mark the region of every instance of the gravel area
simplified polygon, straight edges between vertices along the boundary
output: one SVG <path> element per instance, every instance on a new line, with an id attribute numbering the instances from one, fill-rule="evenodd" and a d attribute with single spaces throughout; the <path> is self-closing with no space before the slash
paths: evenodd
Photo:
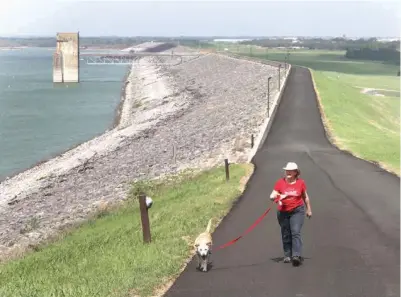
<path id="1" fill-rule="evenodd" d="M 90 213 L 97 210 L 100 204 L 117 202 L 126 199 L 129 183 L 141 178 L 155 178 L 187 168 L 205 168 L 222 163 L 225 157 L 231 162 L 246 162 L 250 148 L 251 134 L 257 135 L 267 113 L 267 80 L 271 75 L 271 102 L 275 98 L 278 90 L 278 72 L 276 67 L 216 54 L 209 54 L 198 57 L 185 57 L 182 64 L 175 66 L 158 65 L 162 61 L 168 63 L 168 58 L 142 58 L 133 64 L 126 86 L 126 95 L 121 111 L 121 120 L 116 128 L 58 157 L 7 180 L 0 184 L 0 259 L 13 255 L 48 238 L 59 230 L 86 219 Z M 176 47 L 174 53 L 189 52 L 186 48 Z M 285 73 L 281 71 L 283 82 Z"/>

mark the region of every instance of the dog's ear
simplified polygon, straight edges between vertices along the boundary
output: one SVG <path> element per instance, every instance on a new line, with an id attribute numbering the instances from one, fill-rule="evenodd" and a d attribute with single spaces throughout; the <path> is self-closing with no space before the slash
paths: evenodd
<path id="1" fill-rule="evenodd" d="M 210 247 L 212 246 L 212 243 L 210 242 L 206 244 Z"/>
<path id="2" fill-rule="evenodd" d="M 197 248 L 198 246 L 199 248 L 199 244 L 197 243 L 193 245 Z"/>

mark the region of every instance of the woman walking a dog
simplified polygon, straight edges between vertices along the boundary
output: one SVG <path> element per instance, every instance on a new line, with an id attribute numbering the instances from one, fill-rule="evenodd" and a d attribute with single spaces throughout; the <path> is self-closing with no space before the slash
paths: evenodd
<path id="1" fill-rule="evenodd" d="M 292 162 L 288 162 L 284 168 L 286 177 L 278 179 L 269 198 L 278 203 L 277 212 L 277 217 L 281 230 L 282 241 L 284 253 L 284 263 L 288 263 L 292 262 L 294 266 L 298 266 L 301 262 L 302 252 L 302 242 L 301 231 L 304 221 L 305 213 L 308 218 L 311 218 L 312 214 L 310 200 L 306 190 L 306 185 L 303 179 L 299 178 L 300 172 L 296 163 Z"/>

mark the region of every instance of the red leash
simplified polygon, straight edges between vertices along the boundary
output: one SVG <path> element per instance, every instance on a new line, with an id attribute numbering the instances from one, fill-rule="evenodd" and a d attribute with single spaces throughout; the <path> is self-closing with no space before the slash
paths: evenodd
<path id="1" fill-rule="evenodd" d="M 269 207 L 251 226 L 242 234 L 238 237 L 220 246 L 215 249 L 213 247 L 213 250 L 218 250 L 223 249 L 234 244 L 235 243 L 240 239 L 253 230 L 264 218 L 270 211 L 272 207 Z M 278 198 L 274 200 L 275 203 L 278 202 Z"/>

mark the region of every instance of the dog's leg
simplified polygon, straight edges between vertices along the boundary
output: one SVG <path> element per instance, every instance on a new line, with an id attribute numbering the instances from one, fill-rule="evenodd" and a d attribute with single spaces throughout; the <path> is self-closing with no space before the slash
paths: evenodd
<path id="1" fill-rule="evenodd" d="M 198 254 L 196 254 L 196 262 L 199 264 L 195 266 L 197 267 L 195 268 L 199 268 L 200 266 L 200 258 Z"/>
<path id="2" fill-rule="evenodd" d="M 197 269 L 200 269 L 201 267 L 201 258 L 199 254 L 197 253 L 196 252 L 197 262 Z"/>
<path id="3" fill-rule="evenodd" d="M 205 266 L 205 260 L 202 260 L 201 269 L 204 273 L 206 271 Z"/>
<path id="4" fill-rule="evenodd" d="M 210 255 L 208 254 L 205 259 L 204 267 L 204 271 L 207 272 L 208 270 L 209 259 Z"/>
<path id="5" fill-rule="evenodd" d="M 202 262 L 202 268 L 203 272 L 207 272 L 208 257 L 206 257 Z"/>

